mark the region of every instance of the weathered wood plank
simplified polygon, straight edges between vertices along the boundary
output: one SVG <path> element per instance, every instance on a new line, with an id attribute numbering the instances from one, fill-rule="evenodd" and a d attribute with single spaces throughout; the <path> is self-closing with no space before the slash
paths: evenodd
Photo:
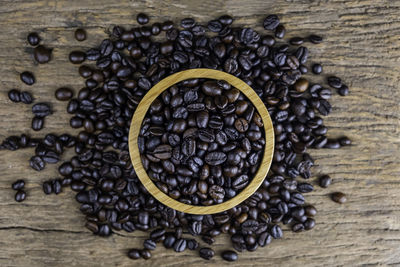
<path id="1" fill-rule="evenodd" d="M 68 125 L 69 118 L 64 112 L 67 103 L 59 103 L 54 106 L 55 114 L 47 118 L 45 131 L 37 133 L 31 131 L 29 106 L 10 103 L 5 93 L 11 88 L 30 90 L 41 101 L 53 101 L 53 91 L 61 85 L 67 85 L 79 91 L 84 81 L 78 77 L 77 67 L 67 63 L 68 52 L 72 49 L 86 48 L 99 44 L 111 24 L 132 25 L 139 10 L 150 14 L 152 21 L 167 19 L 177 20 L 190 15 L 203 22 L 225 13 L 234 15 L 237 24 L 255 26 L 259 31 L 263 16 L 272 13 L 278 14 L 287 28 L 289 37 L 317 32 L 326 38 L 323 44 L 311 46 L 311 62 L 321 62 L 324 67 L 324 75 L 312 79 L 320 82 L 329 74 L 338 74 L 351 88 L 351 94 L 345 98 L 335 95 L 332 101 L 334 108 L 326 123 L 330 128 L 329 134 L 334 137 L 345 134 L 354 140 L 354 145 L 340 150 L 320 150 L 311 152 L 317 160 L 314 175 L 330 173 L 334 180 L 333 186 L 325 190 L 318 188 L 307 196 L 307 201 L 318 207 L 317 226 L 313 231 L 297 234 L 285 231 L 285 238 L 255 252 L 241 254 L 237 266 L 284 266 L 381 265 L 400 265 L 400 197 L 400 140 L 399 136 L 400 94 L 398 83 L 400 79 L 400 2 L 386 0 L 284 1 L 262 0 L 149 1 L 61 0 L 18 1 L 0 0 L 0 106 L 0 139 L 12 134 L 26 132 L 34 136 L 41 136 L 46 132 L 72 132 Z M 91 235 L 83 226 L 84 219 L 69 190 L 58 196 L 43 196 L 40 185 L 42 181 L 57 176 L 55 168 L 48 168 L 39 174 L 29 168 L 27 162 L 33 150 L 13 152 L 0 151 L 0 266 L 132 266 L 133 262 L 124 255 L 129 248 L 137 246 L 146 238 L 144 233 L 118 233 L 106 239 Z M 178 254 L 159 248 L 151 261 L 135 261 L 138 266 L 200 266 L 205 263 L 190 251 Z M 46 45 L 54 48 L 54 60 L 45 65 L 34 66 L 25 39 L 27 33 L 32 30 L 39 31 Z M 14 203 L 10 185 L 16 178 L 27 178 L 28 198 L 23 204 Z M 18 73 L 24 70 L 33 70 L 39 82 L 31 88 L 18 81 Z M 348 194 L 349 201 L 343 206 L 330 201 L 328 195 L 334 191 L 342 191 Z M 88 40 L 81 43 L 74 40 L 73 32 L 77 26 L 84 26 L 88 32 Z M 227 237 L 217 239 L 217 253 L 228 246 Z M 209 263 L 215 265 L 223 263 L 218 256 Z"/>

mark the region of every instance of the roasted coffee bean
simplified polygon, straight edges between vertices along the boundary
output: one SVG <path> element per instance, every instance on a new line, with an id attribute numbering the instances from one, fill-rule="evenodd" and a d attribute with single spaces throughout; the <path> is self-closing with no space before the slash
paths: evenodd
<path id="1" fill-rule="evenodd" d="M 280 23 L 279 19 L 277 15 L 268 15 L 264 20 L 263 25 L 264 29 L 269 30 L 275 30 L 278 26 Z"/>
<path id="2" fill-rule="evenodd" d="M 136 249 L 130 249 L 128 252 L 128 257 L 131 259 L 137 259 L 141 258 L 141 254 L 140 250 Z"/>
<path id="3" fill-rule="evenodd" d="M 149 239 L 146 239 L 143 244 L 143 247 L 146 249 L 151 250 L 155 250 L 156 248 L 156 244 L 153 240 Z"/>
<path id="4" fill-rule="evenodd" d="M 336 192 L 331 195 L 332 200 L 340 204 L 342 204 L 346 202 L 347 200 L 347 198 L 345 194 L 340 192 Z"/>
<path id="5" fill-rule="evenodd" d="M 144 249 L 140 251 L 140 254 L 142 258 L 146 260 L 151 258 L 152 255 L 150 251 L 146 249 Z"/>
<path id="6" fill-rule="evenodd" d="M 142 25 L 147 24 L 149 21 L 149 17 L 145 14 L 143 13 L 139 13 L 136 18 L 137 22 Z"/>
<path id="7" fill-rule="evenodd" d="M 312 66 L 312 70 L 314 74 L 321 74 L 323 70 L 322 66 L 319 64 L 315 64 Z"/>
<path id="8" fill-rule="evenodd" d="M 36 46 L 40 43 L 41 39 L 37 33 L 36 32 L 32 32 L 28 34 L 27 39 L 28 43 L 32 46 Z"/>
<path id="9" fill-rule="evenodd" d="M 25 185 L 25 181 L 21 179 L 16 181 L 12 184 L 12 189 L 14 190 L 18 190 L 23 189 Z"/>
<path id="10" fill-rule="evenodd" d="M 328 77 L 328 84 L 332 87 L 338 89 L 339 89 L 343 86 L 342 85 L 341 79 L 335 76 L 330 76 L 332 77 Z"/>
<path id="11" fill-rule="evenodd" d="M 52 111 L 50 105 L 46 103 L 38 103 L 32 106 L 32 113 L 37 117 L 38 117 L 42 118 L 52 114 Z"/>
<path id="12" fill-rule="evenodd" d="M 30 165 L 34 170 L 39 171 L 43 170 L 45 167 L 45 163 L 41 157 L 37 156 L 33 156 L 30 160 Z"/>
<path id="13" fill-rule="evenodd" d="M 80 64 L 85 61 L 86 57 L 86 54 L 84 52 L 80 51 L 72 51 L 69 55 L 69 59 L 71 63 L 76 64 Z"/>
<path id="14" fill-rule="evenodd" d="M 45 194 L 47 195 L 52 193 L 53 191 L 53 190 L 52 186 L 50 182 L 46 181 L 47 182 L 44 182 L 42 187 Z"/>
<path id="15" fill-rule="evenodd" d="M 33 73 L 27 71 L 20 73 L 20 77 L 21 81 L 28 85 L 33 85 L 35 82 L 35 78 L 33 74 Z"/>
<path id="16" fill-rule="evenodd" d="M 8 94 L 9 99 L 13 102 L 20 102 L 21 100 L 20 96 L 21 94 L 18 90 L 14 89 L 13 89 L 9 91 Z"/>
<path id="17" fill-rule="evenodd" d="M 206 247 L 204 247 L 200 249 L 199 252 L 200 257 L 207 260 L 210 260 L 215 254 L 214 250 L 211 250 L 213 249 Z"/>
<path id="18" fill-rule="evenodd" d="M 310 42 L 315 43 L 313 44 L 318 44 L 322 42 L 323 40 L 324 39 L 320 36 L 316 35 L 310 35 L 308 38 Z"/>
<path id="19" fill-rule="evenodd" d="M 63 87 L 58 89 L 55 92 L 55 96 L 57 100 L 62 101 L 66 101 L 72 98 L 73 94 L 73 92 L 72 90 L 68 88 Z"/>
<path id="20" fill-rule="evenodd" d="M 40 64 L 44 64 L 50 61 L 51 59 L 52 53 L 52 49 L 41 45 L 40 45 L 35 48 L 33 53 L 34 55 L 34 59 Z"/>
<path id="21" fill-rule="evenodd" d="M 15 195 L 15 201 L 20 202 L 24 201 L 26 197 L 26 195 L 25 191 L 22 190 L 18 190 L 16 194 Z"/>
<path id="22" fill-rule="evenodd" d="M 186 249 L 187 243 L 186 239 L 182 239 L 184 238 L 176 240 L 173 247 L 175 252 L 182 252 Z"/>
<path id="23" fill-rule="evenodd" d="M 238 259 L 238 254 L 235 252 L 231 250 L 223 251 L 221 255 L 223 259 L 230 262 L 235 261 Z"/>
<path id="24" fill-rule="evenodd" d="M 74 35 L 75 39 L 79 41 L 83 41 L 86 40 L 86 31 L 84 29 L 78 28 L 80 29 L 75 30 Z"/>
<path id="25" fill-rule="evenodd" d="M 32 95 L 30 95 L 32 94 L 26 91 L 24 91 L 20 93 L 20 101 L 25 104 L 31 104 L 33 101 L 34 100 Z"/>
<path id="26" fill-rule="evenodd" d="M 35 116 L 32 120 L 31 126 L 33 130 L 38 131 L 42 129 L 44 124 L 44 118 Z"/>
<path id="27" fill-rule="evenodd" d="M 342 96 L 347 96 L 349 93 L 349 89 L 347 85 L 342 84 L 342 86 L 338 89 L 338 93 Z"/>

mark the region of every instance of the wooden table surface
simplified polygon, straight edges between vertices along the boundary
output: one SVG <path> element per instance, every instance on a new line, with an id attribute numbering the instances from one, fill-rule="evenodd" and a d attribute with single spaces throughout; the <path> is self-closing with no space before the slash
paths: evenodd
<path id="1" fill-rule="evenodd" d="M 309 47 L 312 53 L 309 62 L 321 62 L 324 67 L 324 75 L 312 79 L 318 81 L 330 74 L 337 74 L 351 87 L 349 97 L 332 96 L 333 113 L 325 120 L 330 129 L 328 134 L 334 138 L 345 134 L 353 140 L 354 145 L 343 149 L 311 151 L 317 165 L 313 170 L 314 177 L 323 174 L 331 174 L 334 182 L 328 189 L 317 188 L 314 192 L 307 194 L 306 200 L 318 208 L 317 224 L 314 230 L 297 234 L 285 229 L 284 238 L 254 252 L 240 253 L 240 261 L 230 266 L 317 266 L 400 265 L 400 140 L 399 136 L 400 24 L 400 1 L 382 0 L 308 0 L 277 1 L 273 0 L 213 0 L 167 1 L 45 0 L 0 0 L 0 138 L 24 132 L 38 137 L 50 132 L 59 133 L 71 130 L 68 125 L 69 116 L 65 114 L 66 103 L 54 105 L 55 114 L 46 119 L 45 129 L 38 133 L 30 130 L 31 114 L 29 105 L 10 103 L 6 93 L 11 87 L 32 91 L 38 101 L 53 101 L 54 90 L 64 84 L 78 90 L 83 86 L 83 80 L 78 77 L 77 67 L 67 63 L 67 55 L 72 49 L 87 48 L 99 43 L 113 24 L 134 25 L 137 12 L 148 12 L 152 22 L 168 19 L 176 21 L 190 15 L 203 22 L 226 13 L 235 16 L 237 25 L 260 26 L 264 17 L 272 13 L 278 14 L 288 30 L 287 37 L 317 33 L 325 37 L 325 43 Z M 137 232 L 130 234 L 121 231 L 108 238 L 96 237 L 83 227 L 84 219 L 71 192 L 67 190 L 60 195 L 44 196 L 40 186 L 44 180 L 57 177 L 56 168 L 48 168 L 39 174 L 27 166 L 33 149 L 14 152 L 0 151 L 0 266 L 201 266 L 206 263 L 191 250 L 178 254 L 158 247 L 150 261 L 132 261 L 125 256 L 127 249 L 140 246 L 147 234 Z M 33 30 L 38 31 L 43 38 L 43 43 L 54 48 L 54 59 L 48 64 L 36 66 L 31 57 L 31 50 L 25 40 L 27 33 Z M 14 202 L 10 184 L 18 178 L 27 179 L 27 200 L 21 204 Z M 37 83 L 30 88 L 19 81 L 19 72 L 30 69 L 36 75 Z M 329 200 L 329 193 L 343 190 L 348 196 L 348 202 L 342 206 Z M 89 40 L 80 43 L 74 40 L 73 33 L 77 26 L 86 27 Z M 224 236 L 217 239 L 216 249 L 217 253 L 228 246 L 228 238 Z M 217 255 L 209 265 L 226 264 Z"/>

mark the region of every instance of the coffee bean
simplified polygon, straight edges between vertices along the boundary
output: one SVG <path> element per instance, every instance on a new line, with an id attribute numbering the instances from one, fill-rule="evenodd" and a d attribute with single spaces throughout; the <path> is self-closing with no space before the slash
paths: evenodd
<path id="1" fill-rule="evenodd" d="M 235 261 L 238 259 L 238 254 L 235 252 L 231 250 L 223 251 L 221 255 L 223 259 L 230 262 Z"/>
<path id="2" fill-rule="evenodd" d="M 343 86 L 342 85 L 341 79 L 335 76 L 330 76 L 332 77 L 328 77 L 328 82 L 329 86 L 333 87 L 334 88 L 339 89 Z"/>
<path id="3" fill-rule="evenodd" d="M 50 105 L 46 103 L 38 103 L 32 106 L 32 113 L 37 117 L 38 117 L 42 118 L 52 114 L 52 111 Z"/>
<path id="4" fill-rule="evenodd" d="M 227 156 L 225 153 L 221 152 L 212 152 L 208 154 L 207 154 L 205 158 L 205 162 L 209 165 L 214 166 L 219 165 L 225 162 L 227 158 Z"/>
<path id="5" fill-rule="evenodd" d="M 347 198 L 345 194 L 340 192 L 336 192 L 331 195 L 332 200 L 340 204 L 342 204 L 346 202 L 347 200 Z"/>
<path id="6" fill-rule="evenodd" d="M 84 29 L 78 28 L 80 29 L 75 30 L 74 35 L 76 40 L 81 41 L 87 40 L 86 39 L 86 31 Z"/>
<path id="7" fill-rule="evenodd" d="M 44 122 L 44 118 L 35 116 L 32 120 L 31 126 L 33 130 L 38 131 L 42 129 L 43 127 Z"/>
<path id="8" fill-rule="evenodd" d="M 338 139 L 339 142 L 341 146 L 347 146 L 352 144 L 350 143 L 352 143 L 350 139 L 346 137 L 342 137 Z"/>
<path id="9" fill-rule="evenodd" d="M 140 251 L 140 254 L 142 258 L 146 260 L 151 258 L 152 255 L 150 251 L 146 249 L 144 249 Z"/>
<path id="10" fill-rule="evenodd" d="M 200 249 L 199 252 L 200 257 L 207 260 L 210 260 L 215 254 L 214 250 L 211 250 L 213 249 L 206 247 L 204 247 Z"/>
<path id="11" fill-rule="evenodd" d="M 69 59 L 71 63 L 76 64 L 80 64 L 85 61 L 86 57 L 86 54 L 84 52 L 80 51 L 72 51 L 69 55 Z"/>
<path id="12" fill-rule="evenodd" d="M 141 254 L 140 250 L 136 249 L 130 249 L 128 252 L 128 257 L 131 259 L 137 259 L 141 258 Z"/>
<path id="13" fill-rule="evenodd" d="M 47 195 L 52 193 L 53 191 L 53 190 L 52 186 L 50 182 L 46 181 L 47 182 L 44 182 L 42 187 L 45 194 Z"/>
<path id="14" fill-rule="evenodd" d="M 18 190 L 16 194 L 15 195 L 15 201 L 20 202 L 24 201 L 26 197 L 26 195 L 25 191 L 22 190 Z"/>
<path id="15" fill-rule="evenodd" d="M 278 26 L 280 23 L 280 21 L 277 15 L 268 15 L 264 20 L 263 25 L 264 29 L 269 30 L 275 30 Z"/>
<path id="16" fill-rule="evenodd" d="M 21 94 L 18 90 L 14 89 L 11 89 L 8 93 L 8 95 L 9 99 L 13 102 L 19 102 L 21 101 L 20 94 Z"/>
<path id="17" fill-rule="evenodd" d="M 35 48 L 33 53 L 34 57 L 34 58 L 39 64 L 43 64 L 48 63 L 51 59 L 52 53 L 52 49 L 41 45 L 40 45 Z"/>
<path id="18" fill-rule="evenodd" d="M 57 100 L 62 101 L 66 101 L 72 98 L 73 94 L 73 92 L 72 90 L 68 88 L 63 87 L 58 89 L 55 92 L 55 96 Z"/>
<path id="19" fill-rule="evenodd" d="M 34 100 L 32 95 L 30 95 L 32 94 L 26 91 L 24 91 L 20 93 L 20 99 L 22 103 L 27 104 L 31 104 L 33 101 Z"/>
<path id="20" fill-rule="evenodd" d="M 30 160 L 30 165 L 34 170 L 39 171 L 43 170 L 45 167 L 45 163 L 41 157 L 37 156 L 33 156 Z"/>
<path id="21" fill-rule="evenodd" d="M 322 42 L 323 40 L 324 39 L 320 36 L 316 35 L 310 35 L 308 38 L 311 43 L 318 44 Z"/>
<path id="22" fill-rule="evenodd" d="M 138 23 L 142 25 L 147 24 L 149 22 L 149 18 L 146 14 L 142 13 L 139 13 L 136 18 Z"/>
<path id="23" fill-rule="evenodd" d="M 176 240 L 173 247 L 175 252 L 183 252 L 186 248 L 187 243 L 186 239 L 180 239 Z"/>
<path id="24" fill-rule="evenodd" d="M 25 185 L 25 181 L 21 179 L 20 179 L 16 181 L 12 184 L 12 189 L 14 190 L 18 190 L 23 189 Z"/>
<path id="25" fill-rule="evenodd" d="M 35 78 L 33 74 L 33 73 L 27 71 L 20 73 L 20 77 L 21 81 L 28 85 L 33 85 L 35 82 Z"/>
<path id="26" fill-rule="evenodd" d="M 321 65 L 319 64 L 314 64 L 312 67 L 312 69 L 313 73 L 319 75 L 317 74 L 321 74 L 323 69 Z"/>
<path id="27" fill-rule="evenodd" d="M 347 96 L 349 93 L 349 89 L 347 85 L 342 84 L 342 86 L 338 89 L 338 93 L 342 96 Z"/>
<path id="28" fill-rule="evenodd" d="M 149 239 L 146 239 L 143 244 L 143 247 L 146 249 L 151 250 L 155 250 L 156 248 L 156 244 L 153 240 Z"/>
<path id="29" fill-rule="evenodd" d="M 28 34 L 27 39 L 28 43 L 32 46 L 36 46 L 40 43 L 41 39 L 37 33 L 36 32 L 32 32 Z"/>

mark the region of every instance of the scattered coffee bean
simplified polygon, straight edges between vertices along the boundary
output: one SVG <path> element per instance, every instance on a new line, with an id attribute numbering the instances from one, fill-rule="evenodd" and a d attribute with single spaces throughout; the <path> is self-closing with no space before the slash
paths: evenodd
<path id="1" fill-rule="evenodd" d="M 32 32 L 28 34 L 27 39 L 28 43 L 32 46 L 36 46 L 40 43 L 41 39 L 37 33 L 36 32 Z"/>
<path id="2" fill-rule="evenodd" d="M 238 255 L 235 251 L 229 250 L 222 252 L 222 254 L 221 255 L 224 260 L 232 262 L 232 261 L 236 261 L 238 259 Z"/>
<path id="3" fill-rule="evenodd" d="M 44 64 L 50 61 L 51 60 L 52 50 L 53 49 L 40 45 L 34 49 L 34 50 L 33 54 L 36 61 L 41 64 Z"/>
<path id="4" fill-rule="evenodd" d="M 312 67 L 312 69 L 313 73 L 319 75 L 317 74 L 321 74 L 323 69 L 321 64 L 314 64 Z"/>
<path id="5" fill-rule="evenodd" d="M 210 248 L 204 247 L 199 250 L 199 254 L 201 258 L 208 260 L 210 260 L 215 254 L 214 250 L 213 250 Z"/>
<path id="6" fill-rule="evenodd" d="M 311 43 L 317 44 L 322 43 L 323 39 L 321 36 L 315 35 L 310 35 L 308 38 Z"/>
<path id="7" fill-rule="evenodd" d="M 78 28 L 80 29 L 75 30 L 74 35 L 76 40 L 78 41 L 82 41 L 86 40 L 86 31 L 84 29 Z"/>
<path id="8" fill-rule="evenodd" d="M 12 189 L 14 190 L 18 190 L 23 189 L 25 185 L 25 181 L 21 179 L 16 181 L 12 184 Z"/>
<path id="9" fill-rule="evenodd" d="M 24 201 L 26 197 L 26 195 L 25 191 L 22 190 L 18 190 L 16 194 L 15 195 L 15 201 L 20 202 Z"/>
<path id="10" fill-rule="evenodd" d="M 149 18 L 146 14 L 142 13 L 139 13 L 136 18 L 138 23 L 142 25 L 147 24 L 149 22 Z"/>
<path id="11" fill-rule="evenodd" d="M 345 194 L 340 192 L 335 192 L 337 193 L 333 193 L 331 197 L 333 201 L 334 201 L 341 204 L 345 203 L 347 200 L 347 198 Z"/>
<path id="12" fill-rule="evenodd" d="M 20 74 L 20 77 L 21 81 L 28 85 L 33 85 L 35 82 L 35 78 L 33 74 L 31 72 L 25 71 Z"/>
<path id="13" fill-rule="evenodd" d="M 20 95 L 20 91 L 19 91 L 15 89 L 11 89 L 8 93 L 8 98 L 13 102 L 20 102 L 21 100 Z"/>
<path id="14" fill-rule="evenodd" d="M 34 99 L 31 93 L 27 92 L 28 91 L 24 91 L 20 93 L 20 99 L 22 103 L 26 104 L 30 104 L 32 103 Z"/>
<path id="15" fill-rule="evenodd" d="M 32 120 L 31 126 L 33 130 L 38 131 L 42 129 L 44 124 L 44 118 L 42 117 L 35 116 Z"/>
<path id="16" fill-rule="evenodd" d="M 58 89 L 55 92 L 55 96 L 57 100 L 62 101 L 66 101 L 72 98 L 73 94 L 73 92 L 72 90 L 68 88 L 63 87 Z"/>
<path id="17" fill-rule="evenodd" d="M 69 55 L 69 59 L 71 63 L 76 64 L 81 64 L 84 60 L 85 62 L 86 57 L 85 53 L 81 51 L 72 51 Z"/>
<path id="18" fill-rule="evenodd" d="M 128 252 L 128 257 L 132 259 L 137 259 L 141 258 L 141 254 L 140 250 L 136 249 L 130 249 Z"/>
<path id="19" fill-rule="evenodd" d="M 323 175 L 325 176 L 321 176 L 319 179 L 319 185 L 324 188 L 326 188 L 331 184 L 332 180 L 330 176 L 328 175 Z"/>
<path id="20" fill-rule="evenodd" d="M 52 111 L 50 105 L 46 103 L 38 103 L 32 106 L 32 113 L 37 117 L 38 117 L 42 118 L 52 114 Z"/>

